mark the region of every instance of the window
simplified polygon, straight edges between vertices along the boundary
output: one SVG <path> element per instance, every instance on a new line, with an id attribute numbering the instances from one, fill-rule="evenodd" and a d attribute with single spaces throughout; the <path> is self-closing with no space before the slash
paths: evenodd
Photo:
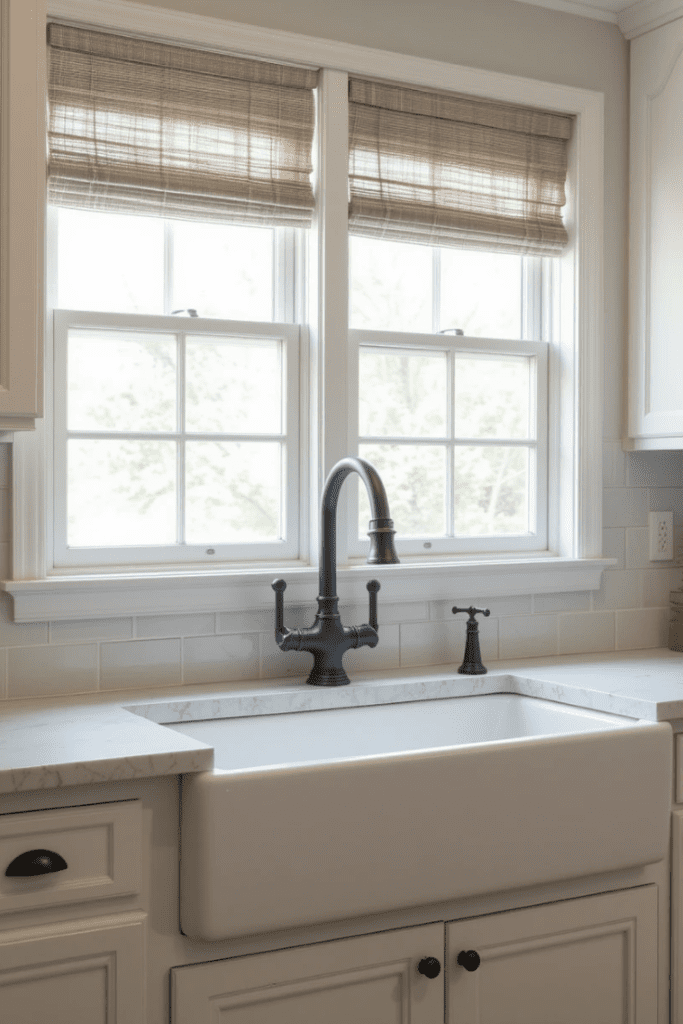
<path id="1" fill-rule="evenodd" d="M 428 247 L 361 237 L 351 237 L 351 325 L 352 367 L 358 367 L 358 452 L 376 466 L 393 498 L 392 513 L 400 528 L 396 539 L 400 555 L 441 554 L 544 549 L 547 541 L 547 340 L 534 340 L 541 333 L 544 260 L 502 253 Z M 369 509 L 366 496 L 360 488 L 359 540 L 349 542 L 353 555 L 364 551 Z"/>
<path id="2" fill-rule="evenodd" d="M 270 289 L 263 275 L 253 310 L 241 311 L 190 296 L 198 282 L 180 291 L 170 280 L 178 246 L 175 233 L 193 221 L 195 230 L 213 234 L 212 216 L 161 210 L 144 218 L 163 232 L 163 278 L 153 310 L 83 309 L 112 304 L 63 295 L 65 317 L 57 316 L 57 348 L 83 344 L 82 330 L 103 343 L 118 332 L 149 335 L 141 319 L 124 324 L 125 317 L 157 318 L 156 333 L 169 336 L 178 366 L 188 344 L 217 332 L 231 344 L 251 338 L 279 341 L 285 376 L 291 371 L 289 327 L 308 325 L 299 342 L 299 508 L 297 520 L 301 530 L 297 557 L 263 556 L 266 563 L 291 561 L 289 571 L 307 590 L 316 577 L 315 525 L 320 489 L 328 468 L 356 445 L 385 444 L 388 437 L 398 448 L 439 446 L 454 481 L 456 450 L 510 449 L 527 466 L 540 462 L 543 352 L 547 353 L 547 541 L 538 533 L 526 554 L 513 544 L 504 551 L 507 566 L 501 582 L 499 542 L 490 551 L 478 541 L 469 552 L 467 527 L 458 534 L 456 500 L 447 480 L 442 509 L 446 533 L 404 534 L 409 551 L 401 566 L 389 567 L 393 600 L 412 600 L 418 592 L 438 599 L 443 580 L 449 592 L 458 578 L 474 593 L 524 593 L 597 587 L 600 574 L 600 450 L 601 348 L 602 98 L 588 91 L 478 72 L 379 52 L 260 32 L 257 44 L 244 26 L 226 23 L 225 32 L 197 18 L 192 45 L 235 53 L 322 70 L 317 78 L 317 128 L 313 151 L 317 205 L 308 239 L 301 240 L 302 224 L 276 226 L 273 260 L 257 260 L 273 276 Z M 477 94 L 499 101 L 566 112 L 577 121 L 569 148 L 569 193 L 564 219 L 570 242 L 560 257 L 524 255 L 514 276 L 496 272 L 497 294 L 515 294 L 501 320 L 486 298 L 478 306 L 492 316 L 465 324 L 455 282 L 463 276 L 454 261 L 497 260 L 483 245 L 460 247 L 443 238 L 397 238 L 367 227 L 373 211 L 357 210 L 362 222 L 350 222 L 351 274 L 376 242 L 410 245 L 424 265 L 426 285 L 411 312 L 415 319 L 372 319 L 378 308 L 371 297 L 353 299 L 349 348 L 347 309 L 348 243 L 342 232 L 348 216 L 348 179 L 346 171 L 348 75 L 331 67 L 349 67 L 349 74 L 409 82 L 416 90 Z M 53 524 L 53 451 L 50 422 L 15 440 L 14 582 L 9 584 L 19 620 L 61 617 L 63 592 L 71 593 L 68 615 L 140 613 L 160 606 L 148 561 L 139 566 L 148 583 L 138 589 L 126 561 L 60 564 Z M 409 367 L 446 365 L 446 432 L 420 433 L 420 424 L 403 424 L 395 436 L 349 413 L 349 400 L 372 406 L 372 394 L 359 395 L 356 353 L 380 374 L 382 359 Z M 509 379 L 508 368 L 529 382 L 527 434 L 511 421 L 494 436 L 459 431 L 454 397 L 463 372 L 482 375 L 482 361 L 497 359 L 497 380 Z M 247 575 L 236 548 L 234 569 L 222 576 L 174 572 L 177 554 L 165 562 L 163 599 L 164 610 L 185 608 L 187 587 L 206 596 L 201 607 L 269 607 L 272 569 L 250 557 Z M 150 9 L 135 23 L 140 35 L 183 45 L 185 20 Z M 516 522 L 537 528 L 540 485 L 529 485 L 496 537 L 521 539 Z M 350 515 L 348 541 L 339 533 L 340 564 L 350 557 L 352 566 L 341 574 L 339 584 L 355 595 L 354 545 L 358 545 L 357 510 Z M 178 419 L 162 440 L 188 444 L 196 440 Z M 130 31 L 125 11 L 107 14 L 107 32 Z M 63 414 L 63 445 L 96 428 L 71 426 Z M 46 364 L 48 401 L 60 398 L 50 362 Z M 86 3 L 78 15 L 97 25 L 97 5 Z M 267 437 L 281 446 L 292 444 L 285 428 Z M 93 213 L 131 217 L 131 210 L 99 207 Z M 232 229 L 271 227 L 232 218 Z M 270 290 L 271 317 L 255 311 Z M 66 357 L 56 354 L 54 366 L 66 382 Z M 53 309 L 63 282 L 53 281 L 48 304 Z M 306 286 L 293 284 L 306 256 Z M 394 514 L 403 499 L 388 486 Z M 194 309 L 209 316 L 173 314 L 173 309 Z M 456 556 L 438 545 L 457 539 Z M 282 290 L 289 260 L 296 272 Z M 57 215 L 76 215 L 78 203 Z M 20 114 L 21 98 L 15 89 L 13 102 Z M 152 261 L 143 260 L 144 272 L 153 273 Z M 531 294 L 554 302 L 528 301 Z M 144 340 L 138 340 L 138 353 L 146 353 Z M 285 519 L 292 501 L 284 497 Z M 438 333 L 462 328 L 466 334 Z"/>
<path id="3" fill-rule="evenodd" d="M 183 221 L 50 207 L 51 249 L 57 256 L 50 268 L 56 277 L 54 449 L 54 558 L 56 566 L 219 562 L 297 558 L 299 550 L 299 328 L 282 320 L 294 310 L 296 251 L 303 250 L 298 230 Z"/>

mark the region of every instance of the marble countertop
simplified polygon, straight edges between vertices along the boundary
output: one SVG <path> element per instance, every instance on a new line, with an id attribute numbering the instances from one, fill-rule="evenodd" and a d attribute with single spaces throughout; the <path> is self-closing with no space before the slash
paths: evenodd
<path id="1" fill-rule="evenodd" d="M 470 677 L 457 675 L 458 664 L 357 674 L 349 687 L 317 688 L 307 686 L 303 678 L 136 690 L 6 702 L 0 707 L 0 793 L 5 793 L 208 770 L 213 766 L 213 748 L 165 727 L 162 723 L 353 706 L 500 692 L 513 692 L 637 719 L 678 722 L 683 728 L 683 654 L 659 649 L 616 654 L 582 655 L 491 663 L 487 675 Z"/>

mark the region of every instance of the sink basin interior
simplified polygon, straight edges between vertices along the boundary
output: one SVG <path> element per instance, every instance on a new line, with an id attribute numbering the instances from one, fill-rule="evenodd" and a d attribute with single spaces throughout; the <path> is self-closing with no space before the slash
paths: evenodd
<path id="1" fill-rule="evenodd" d="M 634 719 L 581 709 L 518 694 L 500 693 L 356 707 L 282 713 L 168 724 L 170 728 L 213 746 L 215 750 L 215 767 L 226 770 L 250 769 L 277 765 L 328 762 L 340 759 L 405 753 L 413 751 L 595 732 L 638 725 Z"/>

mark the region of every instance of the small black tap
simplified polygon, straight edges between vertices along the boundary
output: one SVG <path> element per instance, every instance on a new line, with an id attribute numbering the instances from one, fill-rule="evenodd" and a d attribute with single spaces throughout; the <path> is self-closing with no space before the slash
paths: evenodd
<path id="1" fill-rule="evenodd" d="M 478 632 L 478 623 L 475 615 L 481 613 L 487 618 L 490 614 L 490 609 L 479 609 L 471 606 L 467 608 L 452 607 L 452 613 L 467 612 L 469 616 L 467 628 L 465 651 L 463 663 L 457 671 L 461 674 L 476 675 L 487 674 L 487 669 L 482 665 Z"/>

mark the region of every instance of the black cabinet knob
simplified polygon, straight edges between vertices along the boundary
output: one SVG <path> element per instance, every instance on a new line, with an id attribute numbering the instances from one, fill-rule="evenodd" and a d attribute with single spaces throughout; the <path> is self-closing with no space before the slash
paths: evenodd
<path id="1" fill-rule="evenodd" d="M 430 979 L 437 978 L 441 971 L 441 965 L 438 959 L 430 956 L 422 959 L 418 965 L 418 972 Z"/>
<path id="2" fill-rule="evenodd" d="M 464 951 L 465 950 L 459 952 L 456 962 L 470 972 L 476 971 L 480 965 L 481 959 L 479 955 L 476 951 L 472 950 Z"/>
<path id="3" fill-rule="evenodd" d="M 11 877 L 28 877 L 54 873 L 67 869 L 67 864 L 63 857 L 57 853 L 43 849 L 35 849 L 23 853 L 14 858 L 5 871 L 5 875 Z"/>

